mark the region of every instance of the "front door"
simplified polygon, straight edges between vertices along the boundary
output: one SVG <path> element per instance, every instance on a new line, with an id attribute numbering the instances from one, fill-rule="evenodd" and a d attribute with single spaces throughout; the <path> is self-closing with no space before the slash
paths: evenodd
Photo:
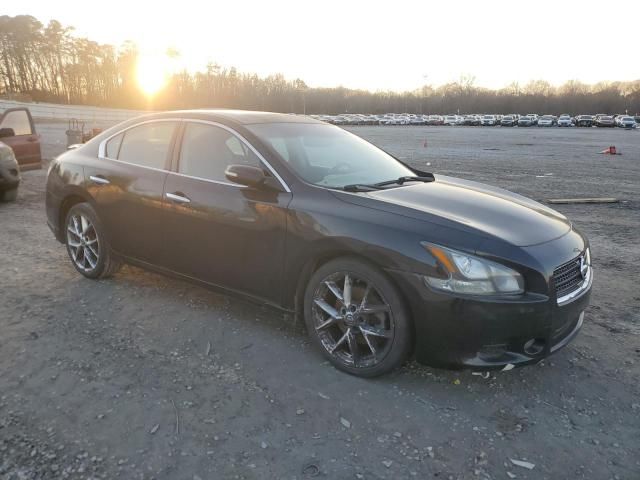
<path id="1" fill-rule="evenodd" d="M 0 119 L 0 141 L 11 147 L 15 155 L 21 170 L 25 170 L 35 168 L 41 168 L 41 162 L 40 139 L 36 132 L 34 123 L 27 108 L 13 108 L 5 111 Z"/>
<path id="2" fill-rule="evenodd" d="M 222 125 L 186 121 L 182 138 L 177 172 L 169 174 L 165 185 L 166 219 L 163 223 L 167 249 L 165 256 L 172 270 L 213 284 L 244 293 L 275 303 L 280 303 L 286 223 L 286 208 L 291 198 L 291 193 L 263 188 L 248 188 L 226 180 L 224 172 L 227 166 L 233 164 L 254 165 L 266 169 L 252 149 L 233 131 Z"/>
<path id="3" fill-rule="evenodd" d="M 84 171 L 87 188 L 96 201 L 97 214 L 105 227 L 112 248 L 120 255 L 147 263 L 162 264 L 162 243 L 161 226 L 163 211 L 163 187 L 168 174 L 174 136 L 178 122 L 158 120 L 135 126 L 109 139 L 101 149 L 101 155 L 95 160 L 87 160 Z"/>

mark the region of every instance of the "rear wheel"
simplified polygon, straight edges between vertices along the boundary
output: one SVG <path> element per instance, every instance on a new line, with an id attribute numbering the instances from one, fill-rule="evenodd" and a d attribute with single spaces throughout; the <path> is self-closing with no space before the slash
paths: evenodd
<path id="1" fill-rule="evenodd" d="M 330 362 L 339 369 L 358 376 L 367 377 L 382 375 L 400 366 L 406 359 L 410 351 L 412 332 L 411 323 L 402 299 L 394 285 L 377 269 L 364 262 L 349 258 L 332 260 L 317 270 L 310 280 L 305 293 L 305 321 L 309 334 Z"/>
<path id="2" fill-rule="evenodd" d="M 103 228 L 95 211 L 89 203 L 80 203 L 73 206 L 67 214 L 65 225 L 66 229 L 66 245 L 68 254 L 76 270 L 86 277 L 94 279 L 107 277 L 115 273 L 121 266 L 119 259 L 112 253 L 107 241 Z"/>
<path id="3" fill-rule="evenodd" d="M 0 193 L 0 199 L 4 202 L 12 202 L 16 200 L 18 192 L 18 188 L 17 187 L 12 189 L 1 192 Z"/>

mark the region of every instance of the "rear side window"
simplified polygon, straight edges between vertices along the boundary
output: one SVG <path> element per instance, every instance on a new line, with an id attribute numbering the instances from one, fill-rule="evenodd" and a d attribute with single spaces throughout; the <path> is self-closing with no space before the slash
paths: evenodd
<path id="1" fill-rule="evenodd" d="M 124 132 L 112 138 L 106 142 L 105 151 L 105 155 L 107 158 L 116 159 L 118 158 L 119 151 L 122 140 L 124 136 Z"/>
<path id="2" fill-rule="evenodd" d="M 154 122 L 134 127 L 125 131 L 121 142 L 117 159 L 123 161 L 145 167 L 161 169 L 165 168 L 168 153 L 176 123 L 174 122 Z M 112 147 L 116 148 L 114 144 Z"/>
<path id="3" fill-rule="evenodd" d="M 184 132 L 178 172 L 182 174 L 209 180 L 227 182 L 224 172 L 229 165 L 238 164 L 260 167 L 260 160 L 250 149 L 233 134 L 222 128 L 210 125 L 194 123 L 188 123 Z"/>
<path id="4" fill-rule="evenodd" d="M 3 119 L 1 125 L 0 123 L 0 128 L 8 128 L 13 129 L 15 135 L 29 135 L 33 134 L 30 121 L 27 112 L 23 110 L 19 110 L 17 111 L 11 111 L 6 114 Z"/>

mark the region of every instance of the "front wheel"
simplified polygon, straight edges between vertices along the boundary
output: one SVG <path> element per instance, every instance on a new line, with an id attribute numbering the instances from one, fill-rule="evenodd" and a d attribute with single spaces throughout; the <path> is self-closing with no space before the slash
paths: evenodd
<path id="1" fill-rule="evenodd" d="M 411 350 L 412 324 L 403 301 L 395 286 L 377 269 L 367 263 L 351 258 L 341 258 L 329 262 L 318 269 L 309 281 L 304 298 L 304 314 L 306 326 L 310 336 L 328 360 L 337 368 L 351 374 L 363 377 L 372 377 L 384 374 L 400 366 L 407 358 Z"/>
<path id="2" fill-rule="evenodd" d="M 121 266 L 119 259 L 112 253 L 107 241 L 102 225 L 93 207 L 87 203 L 80 203 L 73 206 L 67 214 L 65 223 L 66 231 L 66 245 L 68 254 L 76 270 L 87 278 L 95 279 L 108 277 L 115 273 Z"/>

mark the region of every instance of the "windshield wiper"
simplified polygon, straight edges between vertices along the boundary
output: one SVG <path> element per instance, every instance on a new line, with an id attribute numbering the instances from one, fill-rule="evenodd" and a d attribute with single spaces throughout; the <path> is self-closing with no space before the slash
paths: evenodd
<path id="1" fill-rule="evenodd" d="M 370 184 L 350 184 L 345 186 L 341 188 L 345 191 L 352 192 L 365 192 L 369 191 L 380 190 L 381 188 L 376 185 Z"/>
<path id="2" fill-rule="evenodd" d="M 414 181 L 429 182 L 434 182 L 434 176 L 403 176 L 396 179 L 376 183 L 371 186 L 377 187 L 381 187 L 395 184 L 402 185 L 406 182 Z"/>
<path id="3" fill-rule="evenodd" d="M 343 186 L 343 190 L 351 192 L 364 192 L 383 189 L 385 186 L 397 184 L 402 185 L 406 182 L 416 181 L 427 182 L 435 181 L 433 176 L 403 176 L 396 179 L 380 182 L 373 184 L 351 184 Z"/>

